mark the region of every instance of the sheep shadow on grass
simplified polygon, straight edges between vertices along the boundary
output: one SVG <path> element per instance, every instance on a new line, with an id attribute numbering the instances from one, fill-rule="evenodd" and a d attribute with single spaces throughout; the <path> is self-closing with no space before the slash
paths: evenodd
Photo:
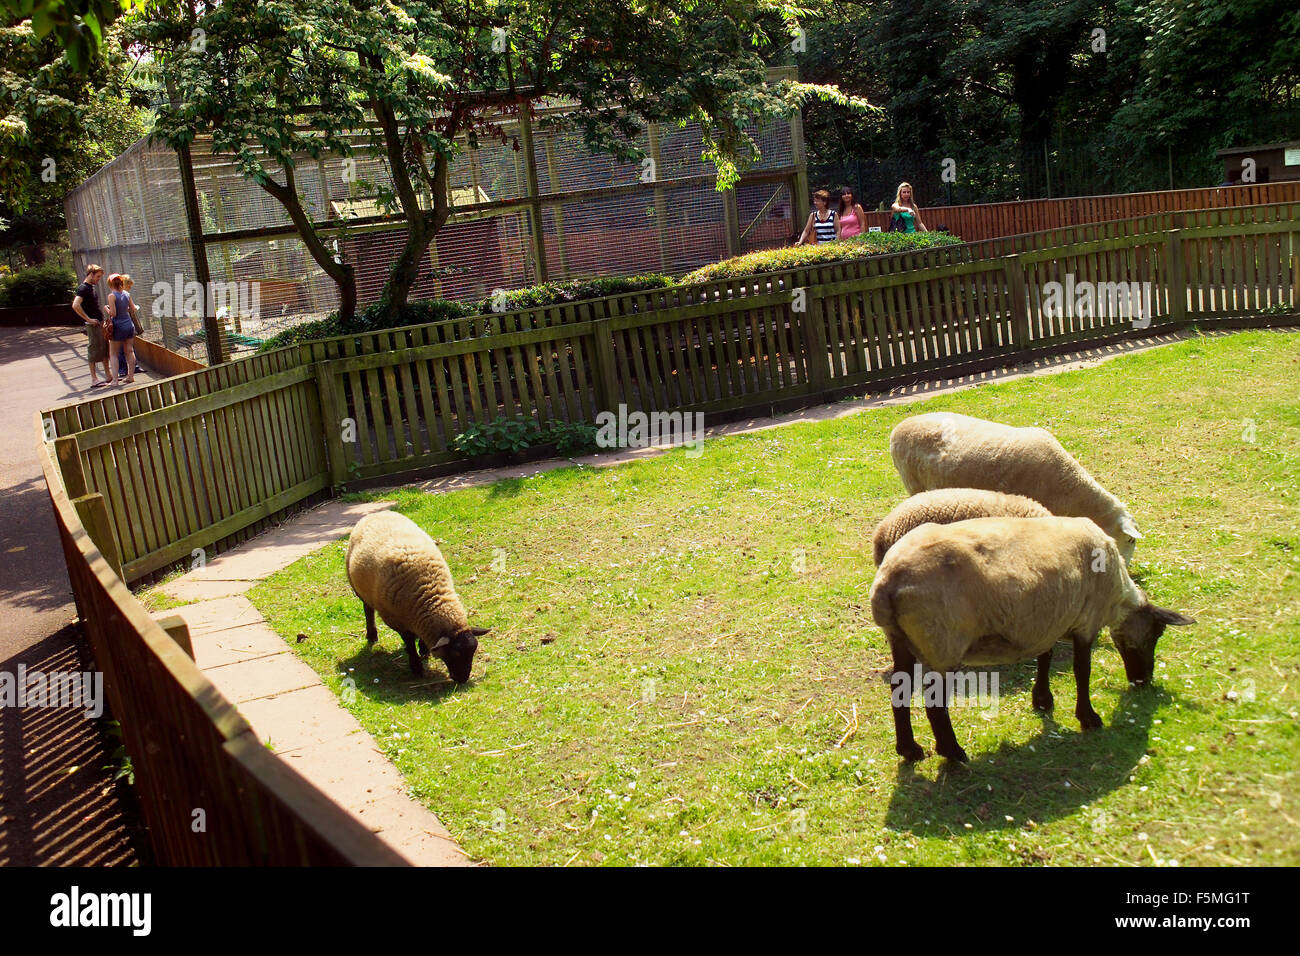
<path id="1" fill-rule="evenodd" d="M 469 688 L 475 683 L 474 677 L 465 685 L 459 685 L 452 681 L 441 662 L 434 657 L 425 661 L 426 675 L 418 677 L 410 672 L 406 652 L 399 639 L 385 641 L 385 635 L 381 634 L 380 641 L 371 648 L 362 637 L 358 641 L 360 647 L 351 657 L 337 662 L 338 671 L 353 678 L 357 690 L 373 701 L 388 704 L 400 704 L 415 701 L 438 703 L 460 687 Z"/>
<path id="2" fill-rule="evenodd" d="M 528 479 L 519 477 L 505 477 L 492 482 L 488 489 L 488 498 L 492 499 L 517 497 L 528 485 Z"/>
<path id="3" fill-rule="evenodd" d="M 1149 733 L 1155 713 L 1171 704 L 1176 697 L 1159 684 L 1144 689 L 1128 687 L 1101 729 L 1082 734 L 1073 718 L 1073 701 L 1058 697 L 1053 715 L 1041 714 L 1042 728 L 1034 738 L 1023 743 L 1002 743 L 996 750 L 980 752 L 968 744 L 969 764 L 954 764 L 934 755 L 932 744 L 920 739 L 928 754 L 923 764 L 899 763 L 897 780 L 886 816 L 886 827 L 929 836 L 959 835 L 967 832 L 1020 830 L 1031 820 L 1038 824 L 1077 813 L 1083 806 L 1128 783 L 1128 778 L 1149 747 Z M 918 731 L 928 726 L 921 707 L 913 707 L 913 722 Z M 936 761 L 941 765 L 934 781 L 918 771 Z M 1027 695 L 1001 706 L 1031 706 Z M 955 721 L 975 716 L 970 712 L 954 711 Z"/>

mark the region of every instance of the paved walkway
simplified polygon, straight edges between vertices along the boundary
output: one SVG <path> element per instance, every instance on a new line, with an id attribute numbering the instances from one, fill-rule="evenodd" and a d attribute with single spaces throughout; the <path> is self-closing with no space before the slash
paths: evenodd
<path id="1" fill-rule="evenodd" d="M 363 514 L 391 507 L 391 503 L 349 504 L 332 500 L 212 560 L 206 566 L 159 587 L 162 592 L 178 599 L 197 602 L 156 614 L 157 619 L 178 614 L 188 623 L 196 663 L 277 755 L 414 864 L 428 866 L 468 865 L 470 861 L 433 814 L 409 797 L 404 779 L 368 734 L 313 671 L 266 622 L 244 594 L 259 581 L 346 534 Z"/>
<path id="2" fill-rule="evenodd" d="M 73 604 L 62 552 L 38 459 L 34 418 L 36 411 L 105 392 L 90 391 L 84 332 L 73 327 L 0 329 L 0 369 L 5 387 L 0 391 L 0 419 L 8 424 L 6 440 L 0 444 L 0 621 L 0 672 L 16 675 L 18 666 L 49 671 L 83 670 Z M 121 806 L 119 787 L 111 785 L 108 754 L 95 723 L 64 709 L 6 708 L 0 711 L 0 865 L 87 865 L 128 864 L 138 861 L 129 832 L 136 819 L 133 808 Z"/>

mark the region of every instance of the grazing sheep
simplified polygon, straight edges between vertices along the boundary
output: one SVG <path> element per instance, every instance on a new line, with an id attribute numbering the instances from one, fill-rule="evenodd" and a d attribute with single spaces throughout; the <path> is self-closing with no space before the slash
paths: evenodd
<path id="1" fill-rule="evenodd" d="M 390 510 L 367 514 L 353 527 L 345 560 L 349 582 L 365 608 L 367 641 L 372 645 L 377 641 L 375 613 L 403 638 L 412 673 L 418 676 L 424 673 L 421 657 L 432 653 L 444 662 L 452 679 L 460 684 L 468 681 L 479 637 L 489 633 L 489 629 L 471 627 L 446 563 L 433 539 L 408 518 Z"/>
<path id="2" fill-rule="evenodd" d="M 874 562 L 878 567 L 891 547 L 913 528 L 925 523 L 946 524 L 978 517 L 1006 516 L 1011 517 L 1049 517 L 1051 512 L 1034 500 L 1020 495 L 1009 495 L 987 490 L 963 488 L 945 488 L 915 495 L 901 502 L 880 522 L 873 537 Z"/>
<path id="3" fill-rule="evenodd" d="M 1060 639 L 1071 639 L 1077 696 L 1075 713 L 1085 731 L 1103 725 L 1089 701 L 1090 657 L 1101 626 L 1107 626 L 1123 660 L 1129 682 L 1142 686 L 1153 678 L 1155 644 L 1167 625 L 1195 624 L 1194 619 L 1153 605 L 1129 577 L 1114 542 L 1091 519 L 1072 517 L 988 517 L 944 525 L 924 524 L 905 535 L 889 552 L 876 575 L 871 592 L 872 617 L 886 635 L 894 655 L 891 682 L 897 753 L 910 761 L 925 756 L 913 737 L 910 718 L 912 670 L 919 660 L 928 669 L 945 675 L 963 665 L 1001 665 L 1036 656 L 1039 665 L 1031 699 L 1037 709 L 1051 709 L 1049 668 L 1053 645 Z M 967 756 L 956 740 L 947 711 L 947 696 L 941 687 L 936 699 L 927 693 L 925 704 L 939 755 L 964 762 Z"/>
<path id="4" fill-rule="evenodd" d="M 1089 517 L 1116 541 L 1127 565 L 1131 560 L 1136 540 L 1142 537 L 1125 505 L 1099 485 L 1046 429 L 1010 426 L 952 413 L 930 413 L 907 418 L 891 431 L 890 449 L 893 462 L 909 494 L 947 487 L 979 488 L 1027 496 L 1044 505 L 1053 515 Z"/>

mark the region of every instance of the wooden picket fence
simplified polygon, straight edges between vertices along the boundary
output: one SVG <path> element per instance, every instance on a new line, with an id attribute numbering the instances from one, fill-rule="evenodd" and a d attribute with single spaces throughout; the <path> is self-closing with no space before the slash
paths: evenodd
<path id="1" fill-rule="evenodd" d="M 471 426 L 518 414 L 545 421 L 589 422 L 604 410 L 698 411 L 717 416 L 831 398 L 945 374 L 964 374 L 1075 346 L 1188 326 L 1293 324 L 1300 305 L 1300 201 L 1237 208 L 1166 212 L 916 252 L 360 335 L 291 347 L 42 413 L 38 422 L 43 467 L 81 619 L 137 772 L 137 786 L 158 862 L 174 864 L 399 864 L 401 858 L 262 747 L 247 724 L 192 663 L 182 625 L 163 630 L 125 587 L 205 549 L 226 547 L 357 480 L 393 477 L 460 459 L 453 440 Z M 1084 283 L 1122 298 L 1136 289 L 1142 310 L 1054 308 L 1053 292 Z"/>
<path id="2" fill-rule="evenodd" d="M 951 233 L 972 241 L 1064 228 L 1084 224 L 1130 219 L 1147 215 L 1300 201 L 1300 181 L 1280 181 L 1271 183 L 1034 200 L 951 206 L 921 206 L 921 217 L 929 229 L 945 228 Z M 891 213 L 869 211 L 865 225 L 887 228 Z"/>
<path id="3" fill-rule="evenodd" d="M 601 410 L 690 411 L 719 415 L 822 400 L 944 373 L 966 373 L 1083 341 L 1099 342 L 1144 330 L 1172 330 L 1192 321 L 1281 322 L 1263 309 L 1299 311 L 1300 201 L 1261 206 L 1170 212 L 915 252 L 326 340 L 281 350 L 46 413 L 48 437 L 68 440 L 64 469 L 80 467 L 90 490 L 103 496 L 125 580 L 137 580 L 209 546 L 223 547 L 354 481 L 379 479 L 461 460 L 452 442 L 471 426 L 518 414 L 540 421 L 590 422 Z M 1075 281 L 1147 298 L 1140 316 L 1112 307 L 1098 314 L 1052 313 L 1048 284 Z"/>
<path id="4" fill-rule="evenodd" d="M 97 669 L 102 671 L 109 712 L 121 725 L 125 747 L 133 762 L 136 788 L 156 863 L 167 866 L 332 865 L 407 865 L 402 857 L 263 746 L 247 722 L 198 669 L 188 652 L 188 635 L 178 618 L 167 632 L 133 596 L 121 578 L 105 497 L 89 490 L 77 468 L 74 438 L 60 439 L 57 445 L 64 458 L 60 469 L 38 419 L 38 440 L 44 473 L 79 615 Z"/>

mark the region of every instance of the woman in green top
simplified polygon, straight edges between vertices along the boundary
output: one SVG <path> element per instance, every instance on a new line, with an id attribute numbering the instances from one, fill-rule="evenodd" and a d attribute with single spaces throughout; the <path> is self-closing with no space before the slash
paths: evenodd
<path id="1" fill-rule="evenodd" d="M 911 233 L 919 231 L 924 232 L 928 231 L 920 216 L 919 209 L 915 204 L 912 187 L 909 183 L 903 182 L 898 187 L 895 200 L 891 207 L 895 220 L 901 223 L 901 231 Z"/>

